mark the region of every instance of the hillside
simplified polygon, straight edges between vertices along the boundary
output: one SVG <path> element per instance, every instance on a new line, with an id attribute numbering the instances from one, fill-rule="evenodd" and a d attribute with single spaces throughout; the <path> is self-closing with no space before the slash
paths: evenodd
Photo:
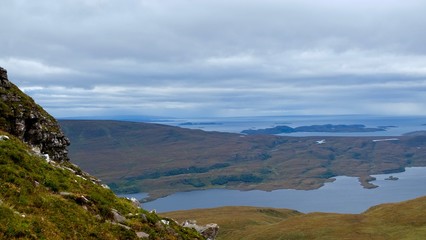
<path id="1" fill-rule="evenodd" d="M 2 136 L 8 135 L 10 139 L 0 141 L 0 239 L 22 238 L 27 239 L 137 239 L 138 233 L 141 237 L 148 233 L 151 239 L 202 239 L 195 231 L 181 227 L 171 220 L 167 226 L 161 222 L 162 218 L 153 213 L 146 212 L 134 205 L 132 201 L 116 197 L 111 190 L 104 188 L 96 179 L 85 174 L 78 168 L 68 162 L 61 163 L 47 162 L 44 158 L 33 155 L 28 147 L 16 138 L 1 131 Z"/>
<path id="2" fill-rule="evenodd" d="M 299 239 L 338 240 L 342 239 L 351 240 L 365 239 L 376 240 L 393 240 L 410 239 L 414 240 L 426 238 L 426 197 L 416 199 L 399 203 L 379 205 L 371 208 L 362 214 L 349 214 L 317 213 L 303 214 L 295 211 L 284 209 L 257 208 L 247 207 L 228 207 L 212 209 L 203 209 L 165 213 L 162 215 L 179 220 L 184 216 L 197 219 L 199 223 L 212 222 L 218 222 L 222 227 L 217 239 L 222 240 L 234 240 L 243 239 L 247 240 L 280 239 Z"/>
<path id="3" fill-rule="evenodd" d="M 284 188 L 305 189 L 317 189 L 334 176 L 343 175 L 358 177 L 365 187 L 376 187 L 367 181 L 372 179 L 369 175 L 374 174 L 400 172 L 407 166 L 426 166 L 426 134 L 421 133 L 398 137 L 396 141 L 382 141 L 380 137 L 285 137 L 266 135 L 247 135 L 215 132 L 207 132 L 157 124 L 113 121 L 90 121 L 68 120 L 59 122 L 73 143 L 70 147 L 70 154 L 74 162 L 90 173 L 102 179 L 117 192 L 149 192 L 152 199 L 175 192 L 206 188 L 253 189 L 271 190 Z"/>
<path id="4" fill-rule="evenodd" d="M 56 120 L 52 117 L 8 80 L 6 71 L 0 68 L 0 210 L 0 239 L 157 239 L 206 239 L 193 229 L 183 227 L 171 220 L 141 209 L 137 201 L 119 198 L 105 185 L 96 178 L 84 172 L 78 167 L 68 161 L 67 150 L 68 140 L 62 132 Z"/>

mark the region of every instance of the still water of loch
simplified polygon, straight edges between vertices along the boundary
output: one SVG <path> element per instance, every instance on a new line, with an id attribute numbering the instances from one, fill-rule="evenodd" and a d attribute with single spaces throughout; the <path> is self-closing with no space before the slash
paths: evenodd
<path id="1" fill-rule="evenodd" d="M 411 168 L 406 168 L 405 172 L 392 174 L 372 175 L 378 179 L 372 182 L 380 187 L 373 189 L 364 189 L 359 183 L 357 178 L 344 176 L 336 177 L 336 181 L 330 183 L 326 183 L 323 187 L 315 190 L 300 190 L 282 189 L 269 192 L 257 190 L 247 191 L 216 189 L 177 193 L 151 202 L 143 203 L 143 208 L 160 212 L 201 208 L 211 208 L 225 206 L 251 206 L 295 209 L 301 212 L 325 212 L 348 213 L 360 213 L 375 205 L 383 203 L 403 201 L 426 195 L 426 167 L 415 167 Z M 142 193 L 138 194 L 129 194 L 123 196 L 140 199 L 145 198 L 147 194 Z M 396 181 L 388 180 L 384 180 L 391 175 L 400 178 Z"/>
<path id="2" fill-rule="evenodd" d="M 216 189 L 178 193 L 143 204 L 144 208 L 150 210 L 155 209 L 159 212 L 200 208 L 210 208 L 224 206 L 251 206 L 295 209 L 302 212 L 317 212 L 360 213 L 377 204 L 407 200 L 426 195 L 426 167 L 416 167 L 414 168 L 406 168 L 406 172 L 383 175 L 373 175 L 378 179 L 372 183 L 380 187 L 373 189 L 364 189 L 359 183 L 357 178 L 344 176 L 336 177 L 336 181 L 327 184 L 317 190 L 298 190 L 284 189 L 268 192 L 257 190 L 247 191 Z M 332 133 L 326 132 L 303 132 L 281 135 L 298 137 L 306 136 L 400 136 L 410 131 L 426 131 L 426 119 L 421 117 L 362 116 L 358 115 L 350 116 L 301 116 L 267 117 L 220 118 L 200 119 L 170 119 L 160 123 L 188 128 L 215 131 L 238 133 L 246 129 L 257 129 L 268 128 L 283 125 L 287 125 L 292 127 L 327 124 L 362 124 L 369 127 L 387 126 L 385 131 L 373 132 Z M 146 193 L 124 195 L 141 199 L 147 197 Z M 383 180 L 391 175 L 398 177 L 398 181 Z"/>

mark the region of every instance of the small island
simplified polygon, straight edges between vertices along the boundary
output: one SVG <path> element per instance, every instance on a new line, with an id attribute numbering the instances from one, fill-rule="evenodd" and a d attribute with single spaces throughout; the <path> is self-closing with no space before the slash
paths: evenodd
<path id="1" fill-rule="evenodd" d="M 178 124 L 181 126 L 192 126 L 207 125 L 222 125 L 222 123 L 214 122 L 186 122 Z"/>
<path id="2" fill-rule="evenodd" d="M 337 125 L 329 124 L 321 125 L 302 126 L 294 128 L 287 126 L 277 126 L 272 128 L 258 129 L 251 129 L 243 130 L 241 133 L 249 135 L 273 134 L 293 133 L 300 132 L 331 132 L 335 133 L 342 132 L 371 132 L 386 131 L 386 127 L 367 128 L 366 126 L 361 124 L 345 125 L 341 124 Z"/>
<path id="3" fill-rule="evenodd" d="M 395 177 L 391 175 L 392 176 L 390 176 L 387 178 L 384 179 L 387 180 L 395 181 L 399 179 L 398 177 Z"/>

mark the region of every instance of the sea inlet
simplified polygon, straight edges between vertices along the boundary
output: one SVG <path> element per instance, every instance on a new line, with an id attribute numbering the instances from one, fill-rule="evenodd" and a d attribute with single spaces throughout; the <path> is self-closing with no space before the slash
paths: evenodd
<path id="1" fill-rule="evenodd" d="M 372 189 L 365 189 L 359 183 L 356 177 L 338 176 L 334 182 L 327 183 L 321 188 L 314 190 L 300 190 L 284 189 L 267 192 L 259 190 L 243 191 L 236 190 L 216 189 L 176 193 L 166 197 L 149 202 L 143 203 L 143 208 L 149 210 L 155 209 L 158 212 L 163 212 L 201 208 L 211 208 L 225 206 L 252 206 L 263 207 L 284 208 L 293 209 L 304 213 L 317 212 L 354 213 L 360 213 L 368 209 L 369 207 L 383 203 L 396 202 L 407 200 L 426 195 L 426 167 L 414 167 L 406 168 L 405 172 L 389 174 L 373 175 L 376 179 L 373 183 L 380 187 Z M 145 193 L 132 194 L 120 195 L 126 197 L 134 197 L 138 199 L 142 199 L 147 196 L 146 192 Z M 384 180 L 392 176 L 399 179 L 395 181 Z"/>

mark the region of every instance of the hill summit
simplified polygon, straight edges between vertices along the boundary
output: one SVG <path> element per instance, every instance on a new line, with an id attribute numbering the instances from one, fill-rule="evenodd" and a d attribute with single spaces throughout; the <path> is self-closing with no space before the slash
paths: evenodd
<path id="1" fill-rule="evenodd" d="M 217 224 L 206 227 L 194 226 L 184 227 L 171 219 L 159 217 L 155 212 L 148 212 L 141 208 L 139 202 L 135 199 L 126 199 L 117 197 L 109 188 L 96 178 L 84 172 L 77 166 L 68 161 L 67 148 L 69 141 L 62 132 L 56 120 L 8 80 L 6 69 L 0 68 L 0 239 L 182 239 L 213 239 L 218 229 Z"/>

